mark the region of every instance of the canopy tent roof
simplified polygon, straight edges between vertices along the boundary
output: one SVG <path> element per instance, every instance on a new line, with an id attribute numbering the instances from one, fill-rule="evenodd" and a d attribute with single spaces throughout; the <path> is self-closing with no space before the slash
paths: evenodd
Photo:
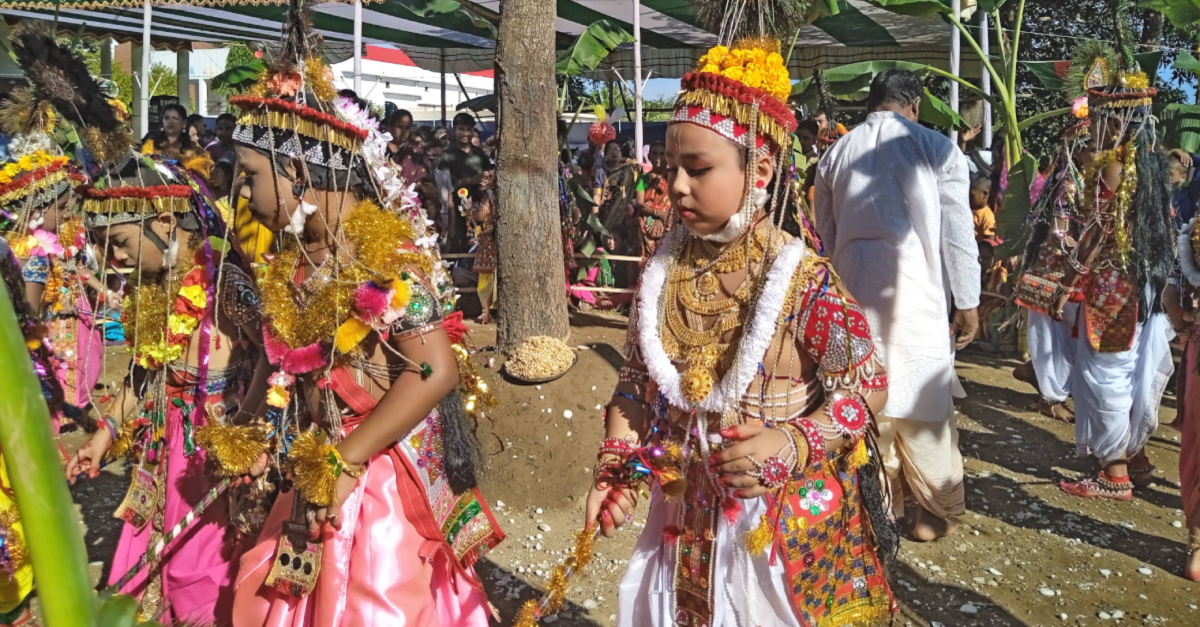
<path id="1" fill-rule="evenodd" d="M 948 69 L 950 27 L 939 18 L 898 15 L 873 6 L 864 0 L 841 0 L 841 13 L 820 19 L 801 31 L 791 62 L 794 77 L 805 77 L 814 69 L 874 59 L 889 59 L 931 64 Z M 501 0 L 477 0 L 469 5 L 471 16 L 458 12 L 422 16 L 409 8 L 413 0 L 380 0 L 363 5 L 363 44 L 395 47 L 405 51 L 418 66 L 432 71 L 469 72 L 491 69 L 494 58 L 494 33 L 479 17 L 495 17 Z M 287 6 L 256 0 L 253 6 L 233 6 L 238 0 L 193 0 L 187 4 L 154 2 L 152 39 L 157 47 L 184 48 L 193 42 L 272 41 L 278 39 Z M 715 43 L 716 37 L 697 25 L 695 8 L 686 0 L 642 0 L 641 19 L 644 67 L 657 77 L 679 77 L 691 69 L 703 51 Z M 142 12 L 139 0 L 60 0 L 57 11 L 61 29 L 70 32 L 82 29 L 87 36 L 111 36 L 122 41 L 140 41 Z M 558 15 L 556 27 L 558 47 L 565 49 L 594 21 L 607 18 L 632 32 L 632 0 L 556 0 Z M 343 3 L 322 3 L 313 9 L 314 27 L 331 43 L 352 42 L 354 6 Z M 54 20 L 55 4 L 52 0 L 0 0 L 0 13 L 9 18 Z M 610 55 L 600 72 L 611 78 L 611 67 L 631 78 L 633 51 L 626 46 Z M 962 70 L 966 76 L 978 75 L 978 64 L 966 63 Z"/>

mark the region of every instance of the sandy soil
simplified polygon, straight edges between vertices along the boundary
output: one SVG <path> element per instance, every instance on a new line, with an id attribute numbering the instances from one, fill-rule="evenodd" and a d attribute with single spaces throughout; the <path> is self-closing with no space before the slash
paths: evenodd
<path id="1" fill-rule="evenodd" d="M 1129 503 L 1085 501 L 1061 493 L 1056 482 L 1092 470 L 1091 460 L 1074 456 L 1073 427 L 1037 415 L 1033 389 L 1010 376 L 1016 362 L 973 350 L 960 355 L 959 372 L 970 397 L 958 403 L 960 442 L 966 469 L 967 512 L 954 536 L 927 545 L 905 541 L 892 583 L 902 610 L 897 625 L 936 627 L 1134 624 L 1200 625 L 1200 587 L 1179 577 L 1187 545 L 1178 489 L 1178 433 L 1161 427 L 1147 449 L 1157 467 L 1156 482 Z M 590 480 L 591 464 L 603 428 L 599 406 L 607 401 L 615 382 L 625 335 L 625 319 L 614 316 L 576 314 L 569 344 L 580 347 L 580 362 L 563 378 L 540 387 L 513 384 L 498 374 L 500 358 L 495 358 L 489 379 L 502 404 L 479 430 L 486 457 L 483 486 L 508 537 L 478 568 L 506 626 L 522 601 L 537 596 L 550 570 L 569 550 L 573 533 L 582 526 L 582 500 Z M 555 621 L 561 625 L 613 625 L 618 584 L 641 526 L 636 522 L 615 539 L 600 541 L 592 568 L 574 581 L 568 605 Z M 128 483 L 118 468 L 72 489 L 87 524 L 87 543 L 97 576 L 106 569 L 121 528 L 111 516 Z M 494 336 L 493 328 L 473 326 L 478 365 L 486 366 Z M 1175 401 L 1168 393 L 1161 414 L 1163 424 L 1175 418 Z"/>

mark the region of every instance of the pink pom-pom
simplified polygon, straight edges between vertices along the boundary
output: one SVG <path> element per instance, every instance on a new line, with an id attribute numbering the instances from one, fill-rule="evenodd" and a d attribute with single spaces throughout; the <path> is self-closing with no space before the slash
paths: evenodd
<path id="1" fill-rule="evenodd" d="M 318 369 L 327 364 L 326 349 L 318 342 L 290 351 L 283 357 L 282 369 L 289 374 L 304 374 Z"/>
<path id="2" fill-rule="evenodd" d="M 287 346 L 281 342 L 277 340 L 271 332 L 268 325 L 264 323 L 263 334 L 264 348 L 269 360 L 272 365 L 279 365 L 282 361 L 288 351 Z"/>
<path id="3" fill-rule="evenodd" d="M 672 544 L 676 542 L 680 535 L 680 531 L 677 526 L 665 526 L 662 532 L 664 542 L 668 544 Z"/>
<path id="4" fill-rule="evenodd" d="M 362 284 L 357 288 L 355 296 L 355 309 L 366 318 L 377 318 L 383 315 L 387 309 L 391 299 L 390 291 L 372 282 L 367 282 Z"/>
<path id="5" fill-rule="evenodd" d="M 722 500 L 721 505 L 723 514 L 728 522 L 731 524 L 736 523 L 742 509 L 741 503 L 731 497 L 726 496 Z"/>

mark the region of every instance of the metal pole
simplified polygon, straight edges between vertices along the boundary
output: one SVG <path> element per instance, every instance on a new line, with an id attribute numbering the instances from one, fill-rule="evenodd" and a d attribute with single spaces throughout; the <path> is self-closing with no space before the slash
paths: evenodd
<path id="1" fill-rule="evenodd" d="M 139 107 L 139 119 L 138 140 L 149 132 L 149 120 L 150 84 L 150 74 L 152 50 L 151 37 L 152 11 L 150 0 L 144 0 L 144 10 L 142 40 L 141 77 L 140 75 L 141 89 Z"/>
<path id="2" fill-rule="evenodd" d="M 358 97 L 362 97 L 362 0 L 355 0 L 354 7 L 353 42 L 354 47 L 353 66 L 354 75 L 353 88 Z"/>
<path id="3" fill-rule="evenodd" d="M 105 37 L 102 41 L 100 46 L 101 62 L 101 77 L 111 80 L 112 76 L 112 71 L 113 51 L 114 41 L 112 37 Z"/>
<path id="4" fill-rule="evenodd" d="M 640 164 L 643 158 L 643 107 L 642 84 L 642 64 L 640 22 L 640 0 L 633 0 L 633 17 L 634 55 L 634 72 L 635 144 L 636 153 L 635 157 Z"/>
<path id="5" fill-rule="evenodd" d="M 960 34 L 957 27 L 951 26 L 951 33 L 950 72 L 956 76 L 960 76 L 961 47 Z M 960 110 L 959 103 L 959 86 L 957 82 L 951 81 L 949 94 L 950 106 L 957 114 Z M 952 0 L 952 14 L 957 21 L 961 16 L 961 0 Z M 958 132 L 952 129 L 949 134 L 952 141 L 957 145 Z"/>
<path id="6" fill-rule="evenodd" d="M 446 94 L 447 90 L 446 73 L 445 50 L 443 47 L 439 52 L 441 80 L 441 119 L 443 128 L 447 126 L 447 115 Z"/>
<path id="7" fill-rule="evenodd" d="M 992 105 L 986 99 L 983 103 L 982 129 L 983 145 L 985 150 L 990 149 L 993 139 Z M 990 57 L 990 35 L 989 16 L 987 12 L 980 9 L 980 44 L 982 53 L 986 57 Z M 991 75 L 986 71 L 982 71 L 981 87 L 984 94 L 991 95 Z"/>

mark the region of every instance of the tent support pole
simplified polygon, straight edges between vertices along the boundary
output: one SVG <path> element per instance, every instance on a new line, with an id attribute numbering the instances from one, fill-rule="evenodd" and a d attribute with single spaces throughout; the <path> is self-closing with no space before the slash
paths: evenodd
<path id="1" fill-rule="evenodd" d="M 151 95 L 150 74 L 152 51 L 151 37 L 152 9 L 150 0 L 144 0 L 144 6 L 142 40 L 142 51 L 140 73 L 141 88 L 138 109 L 139 120 L 138 125 L 138 140 L 149 132 L 149 104 Z"/>
<path id="2" fill-rule="evenodd" d="M 354 5 L 353 42 L 354 49 L 353 64 L 354 77 L 353 84 L 353 88 L 357 96 L 362 97 L 362 0 L 355 0 Z"/>
<path id="3" fill-rule="evenodd" d="M 191 113 L 195 113 L 195 109 L 190 97 L 190 50 L 186 49 L 181 49 L 176 52 L 176 83 L 178 103 Z"/>
<path id="4" fill-rule="evenodd" d="M 111 80 L 112 76 L 112 71 L 113 51 L 114 41 L 112 37 L 106 37 L 101 41 L 100 48 L 100 55 L 101 75 L 103 78 Z"/>
<path id="5" fill-rule="evenodd" d="M 984 99 L 983 106 L 982 133 L 984 149 L 990 149 L 993 139 L 992 107 L 990 102 Z M 987 12 L 980 9 L 980 47 L 984 56 L 990 56 L 990 37 L 989 16 Z M 982 90 L 986 95 L 991 95 L 991 76 L 989 72 L 982 71 Z"/>
<path id="6" fill-rule="evenodd" d="M 961 48 L 960 32 L 957 27 L 951 26 L 950 73 L 956 76 L 960 76 Z M 951 81 L 949 94 L 950 106 L 956 114 L 960 112 L 959 99 L 959 84 L 955 81 Z M 961 16 L 961 0 L 952 0 L 951 10 L 955 20 L 959 20 Z M 957 130 L 951 129 L 949 134 L 951 140 L 957 144 L 958 136 Z"/>
<path id="7" fill-rule="evenodd" d="M 439 49 L 439 55 L 441 83 L 441 119 L 443 127 L 447 127 L 447 88 L 446 73 L 445 48 Z"/>
<path id="8" fill-rule="evenodd" d="M 642 59 L 640 21 L 640 0 L 633 0 L 633 15 L 634 59 L 634 102 L 635 116 L 634 120 L 635 130 L 635 146 L 636 152 L 635 157 L 640 164 L 643 159 L 643 146 L 644 142 L 643 129 L 643 102 L 642 79 Z"/>

